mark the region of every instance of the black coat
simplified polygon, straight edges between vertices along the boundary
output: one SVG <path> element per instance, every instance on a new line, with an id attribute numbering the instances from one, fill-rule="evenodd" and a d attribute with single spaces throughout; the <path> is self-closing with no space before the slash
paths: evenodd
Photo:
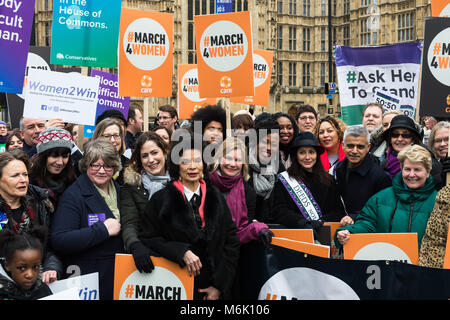
<path id="1" fill-rule="evenodd" d="M 99 272 L 100 300 L 112 300 L 113 294 L 115 254 L 124 252 L 124 248 L 121 234 L 110 237 L 107 228 L 101 220 L 89 225 L 89 219 L 98 214 L 103 213 L 106 219 L 115 218 L 105 201 L 86 174 L 82 174 L 64 193 L 60 201 L 54 219 L 51 241 L 54 248 L 61 256 L 66 267 L 74 264 L 79 267 L 82 275 L 94 272 Z M 115 186 L 117 194 L 118 208 L 120 208 L 120 189 L 116 182 Z"/>
<path id="2" fill-rule="evenodd" d="M 270 222 L 282 225 L 289 228 L 297 228 L 314 229 L 312 224 L 304 217 L 284 186 L 278 178 L 273 192 L 274 202 L 271 212 Z M 334 180 L 328 185 L 324 185 L 317 181 L 318 179 L 311 173 L 307 173 L 307 181 L 303 181 L 310 191 L 320 208 L 322 213 L 322 218 L 323 222 L 328 222 L 339 221 L 344 215 L 343 207 L 338 195 L 336 184 Z"/>
<path id="3" fill-rule="evenodd" d="M 211 186 L 207 185 L 204 209 L 205 226 L 202 232 L 197 226 L 191 207 L 180 191 L 170 182 L 165 188 L 155 193 L 150 200 L 141 219 L 142 230 L 138 237 L 144 244 L 165 258 L 175 262 L 184 267 L 183 255 L 190 249 L 196 254 L 195 249 L 202 238 L 206 238 L 206 251 L 207 261 L 201 261 L 203 266 L 207 265 L 211 272 L 210 285 L 220 290 L 223 299 L 229 299 L 236 272 L 239 255 L 240 242 L 236 234 L 236 228 L 224 198 L 218 190 Z"/>
<path id="4" fill-rule="evenodd" d="M 382 190 L 393 185 L 390 178 L 379 164 L 373 155 L 367 154 L 361 165 L 348 172 L 348 178 L 346 177 L 348 168 L 348 160 L 344 159 L 337 164 L 334 172 L 339 194 L 344 202 L 346 212 L 354 221 L 370 197 Z"/>

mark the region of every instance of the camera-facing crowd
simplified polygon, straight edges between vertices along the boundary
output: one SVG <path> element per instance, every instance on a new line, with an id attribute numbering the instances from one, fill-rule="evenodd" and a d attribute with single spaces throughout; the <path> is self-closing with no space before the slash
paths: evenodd
<path id="1" fill-rule="evenodd" d="M 137 270 L 149 274 L 154 268 L 152 257 L 161 256 L 184 267 L 194 279 L 194 299 L 240 299 L 240 246 L 256 240 L 268 248 L 272 240 L 272 227 L 312 229 L 316 242 L 324 222 L 340 222 L 334 241 L 339 249 L 356 233 L 416 232 L 418 236 L 420 266 L 442 268 L 448 231 L 450 187 L 446 185 L 446 176 L 450 169 L 450 160 L 448 156 L 449 122 L 427 118 L 424 126 L 398 112 L 385 112 L 379 104 L 368 104 L 363 112 L 362 125 L 347 126 L 339 117 L 327 116 L 321 118 L 310 105 L 300 106 L 295 117 L 285 113 L 262 113 L 257 116 L 243 110 L 231 116 L 231 128 L 227 127 L 226 111 L 219 105 L 210 105 L 195 111 L 190 118 L 180 123 L 176 109 L 169 105 L 161 106 L 152 129 L 143 131 L 142 108 L 131 105 L 127 120 L 119 111 L 108 110 L 98 117 L 93 137 L 78 148 L 78 125 L 64 123 L 61 119 L 41 120 L 22 117 L 19 129 L 8 133 L 6 124 L 0 121 L 0 142 L 5 143 L 6 151 L 0 154 L 0 299 L 32 300 L 50 295 L 49 283 L 72 276 L 75 269 L 80 275 L 98 272 L 100 300 L 112 300 L 113 294 L 115 254 L 120 253 L 132 254 Z"/>

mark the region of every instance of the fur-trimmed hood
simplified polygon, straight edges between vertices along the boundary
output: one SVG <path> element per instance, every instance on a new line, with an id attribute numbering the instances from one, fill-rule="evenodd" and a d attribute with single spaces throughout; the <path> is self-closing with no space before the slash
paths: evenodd
<path id="1" fill-rule="evenodd" d="M 141 185 L 142 183 L 142 175 L 134 170 L 131 166 L 129 166 L 125 168 L 124 173 L 124 183 L 133 186 L 137 187 Z"/>

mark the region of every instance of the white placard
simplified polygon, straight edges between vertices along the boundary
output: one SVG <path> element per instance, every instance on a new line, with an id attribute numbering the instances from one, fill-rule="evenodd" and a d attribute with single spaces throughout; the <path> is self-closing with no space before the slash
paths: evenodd
<path id="1" fill-rule="evenodd" d="M 99 300 L 99 283 L 98 272 L 93 273 L 76 277 L 71 277 L 67 279 L 54 282 L 49 285 L 49 287 L 54 294 L 65 291 L 68 289 L 77 288 L 77 292 L 80 300 Z"/>
<path id="2" fill-rule="evenodd" d="M 46 120 L 54 118 L 60 118 L 67 122 L 85 125 L 94 125 L 98 99 L 99 83 L 99 79 L 95 77 L 89 77 L 80 75 L 34 69 L 30 69 L 28 75 L 27 83 L 25 89 L 25 94 L 24 117 L 37 118 Z"/>
<path id="3" fill-rule="evenodd" d="M 38 300 L 80 300 L 79 293 L 78 295 L 79 288 L 76 288 L 74 287 L 54 294 L 40 299 Z"/>

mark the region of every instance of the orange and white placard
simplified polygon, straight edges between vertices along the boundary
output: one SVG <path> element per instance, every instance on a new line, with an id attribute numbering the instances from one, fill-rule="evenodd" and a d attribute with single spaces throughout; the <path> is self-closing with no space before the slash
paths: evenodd
<path id="1" fill-rule="evenodd" d="M 118 64 L 119 86 L 119 96 L 144 97 L 172 97 L 173 46 L 173 14 L 132 9 L 122 8 L 119 37 L 119 60 Z"/>
<path id="2" fill-rule="evenodd" d="M 199 88 L 198 81 L 198 70 L 196 64 L 178 64 L 178 117 L 181 119 L 189 119 L 194 112 L 200 108 L 209 105 L 216 104 L 216 98 L 200 98 L 198 92 Z"/>
<path id="3" fill-rule="evenodd" d="M 195 16 L 194 20 L 197 55 L 197 59 L 199 83 L 199 91 L 200 97 L 209 97 L 222 98 L 250 96 L 254 95 L 253 71 L 253 57 L 251 23 L 250 13 L 247 11 L 242 12 Z"/>
<path id="4" fill-rule="evenodd" d="M 290 239 L 291 240 L 299 241 L 303 242 L 314 243 L 314 239 L 313 230 L 311 229 L 271 229 L 274 235 L 274 237 Z"/>
<path id="5" fill-rule="evenodd" d="M 398 261 L 417 265 L 418 261 L 418 240 L 417 233 L 370 233 L 366 234 L 351 234 L 350 238 L 344 246 L 344 259 L 363 260 L 383 260 Z"/>
<path id="6" fill-rule="evenodd" d="M 254 87 L 254 96 L 236 97 L 231 98 L 229 102 L 248 104 L 263 106 L 268 106 L 269 102 L 269 96 L 271 77 L 272 73 L 273 59 L 273 51 L 254 49 L 253 52 L 253 65 Z"/>
<path id="7" fill-rule="evenodd" d="M 328 246 L 320 245 L 312 243 L 297 241 L 289 239 L 273 237 L 271 244 L 283 247 L 305 253 L 325 258 L 330 258 L 330 247 Z"/>
<path id="8" fill-rule="evenodd" d="M 431 6 L 432 16 L 435 17 L 450 17 L 450 0 L 431 0 Z"/>
<path id="9" fill-rule="evenodd" d="M 115 266 L 114 289 L 114 300 L 193 300 L 193 277 L 190 277 L 186 268 L 182 268 L 177 264 L 163 258 L 155 257 L 151 258 L 155 268 L 151 273 L 140 273 L 136 268 L 132 255 L 126 254 L 116 254 Z"/>
<path id="10" fill-rule="evenodd" d="M 444 260 L 444 264 L 443 268 L 448 269 L 450 269 L 450 224 L 449 222 L 448 231 L 447 240 L 445 253 Z"/>

